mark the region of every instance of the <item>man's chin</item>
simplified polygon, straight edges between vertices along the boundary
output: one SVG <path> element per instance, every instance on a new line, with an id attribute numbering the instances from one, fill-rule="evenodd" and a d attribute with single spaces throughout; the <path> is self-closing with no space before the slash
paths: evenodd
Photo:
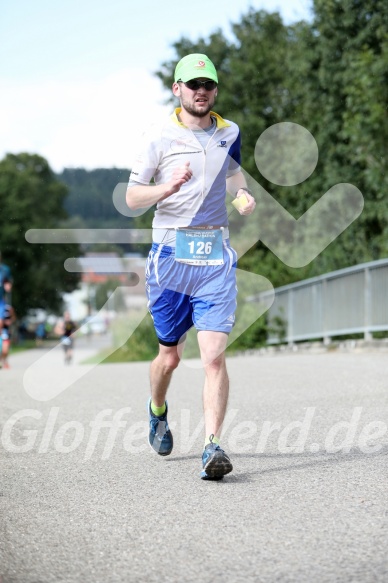
<path id="1" fill-rule="evenodd" d="M 211 110 L 211 107 L 207 107 L 205 108 L 195 108 L 194 110 L 197 116 L 202 118 L 203 117 L 207 116 Z"/>
<path id="2" fill-rule="evenodd" d="M 198 107 L 199 106 L 195 103 L 188 103 L 184 101 L 181 102 L 181 107 L 183 107 L 189 114 L 199 118 L 202 118 L 206 116 L 210 113 L 213 103 L 208 102 L 207 101 L 206 106 L 202 106 Z"/>

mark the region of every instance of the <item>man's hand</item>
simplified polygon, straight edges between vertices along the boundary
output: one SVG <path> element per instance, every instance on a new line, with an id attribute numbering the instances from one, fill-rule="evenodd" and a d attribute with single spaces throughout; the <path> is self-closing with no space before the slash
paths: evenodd
<path id="1" fill-rule="evenodd" d="M 252 195 L 250 195 L 247 191 L 242 188 L 241 188 L 237 191 L 236 196 L 236 198 L 240 198 L 240 197 L 244 196 L 248 202 L 236 210 L 242 215 L 249 215 L 254 211 L 256 204 L 255 200 Z"/>
<path id="2" fill-rule="evenodd" d="M 167 184 L 168 188 L 166 193 L 165 198 L 179 191 L 181 187 L 184 183 L 189 181 L 192 177 L 192 171 L 189 166 L 190 166 L 190 162 L 185 162 L 185 164 L 176 168 L 173 172 L 171 180 Z"/>
<path id="3" fill-rule="evenodd" d="M 242 171 L 240 171 L 227 178 L 226 181 L 227 191 L 234 197 L 233 205 L 238 211 L 242 215 L 250 215 L 253 211 L 256 205 L 254 198 L 249 193 L 245 177 Z M 244 197 L 241 201 L 237 200 L 242 197 Z"/>
<path id="4" fill-rule="evenodd" d="M 5 291 L 6 292 L 8 293 L 11 292 L 12 287 L 12 283 L 11 282 L 7 280 L 6 282 L 5 280 L 3 286 Z"/>

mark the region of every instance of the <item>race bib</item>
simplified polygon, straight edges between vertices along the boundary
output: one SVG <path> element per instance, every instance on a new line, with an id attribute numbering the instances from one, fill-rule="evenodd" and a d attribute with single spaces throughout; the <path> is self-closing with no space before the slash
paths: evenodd
<path id="1" fill-rule="evenodd" d="M 195 265 L 221 265 L 224 263 L 223 258 L 223 238 L 221 229 L 191 229 L 177 229 L 176 236 L 175 259 L 179 262 Z"/>

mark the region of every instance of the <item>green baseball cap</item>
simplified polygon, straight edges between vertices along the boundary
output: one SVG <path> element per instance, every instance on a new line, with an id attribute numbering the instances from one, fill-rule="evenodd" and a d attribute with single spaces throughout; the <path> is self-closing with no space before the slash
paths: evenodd
<path id="1" fill-rule="evenodd" d="M 190 54 L 182 58 L 178 63 L 175 69 L 174 81 L 176 82 L 180 80 L 186 82 L 192 79 L 201 77 L 210 79 L 218 83 L 217 73 L 214 65 L 210 59 L 206 55 L 194 53 L 196 54 Z"/>

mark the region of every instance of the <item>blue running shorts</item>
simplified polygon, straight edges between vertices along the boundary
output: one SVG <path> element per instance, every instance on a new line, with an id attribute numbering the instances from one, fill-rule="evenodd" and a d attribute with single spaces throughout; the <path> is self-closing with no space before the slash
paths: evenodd
<path id="1" fill-rule="evenodd" d="M 1 321 L 4 317 L 4 313 L 6 305 L 5 301 L 0 299 L 0 319 Z"/>
<path id="2" fill-rule="evenodd" d="M 154 243 L 149 253 L 146 269 L 146 290 L 148 301 L 148 308 L 153 320 L 156 333 L 160 344 L 167 346 L 176 346 L 189 329 L 194 325 L 198 331 L 215 331 L 230 333 L 234 325 L 237 293 L 235 268 L 236 270 L 237 254 L 229 245 L 227 238 L 223 243 L 223 265 L 191 265 L 175 261 L 175 249 L 169 246 Z"/>

